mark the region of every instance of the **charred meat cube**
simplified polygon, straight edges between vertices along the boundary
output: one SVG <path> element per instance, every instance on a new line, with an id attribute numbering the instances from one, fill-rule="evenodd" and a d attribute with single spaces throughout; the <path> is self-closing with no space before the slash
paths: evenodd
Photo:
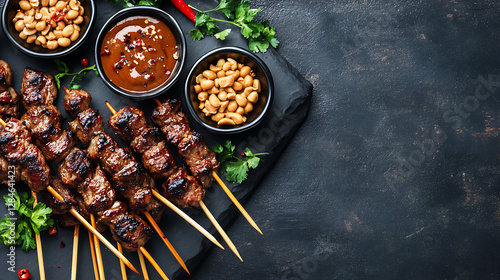
<path id="1" fill-rule="evenodd" d="M 155 178 L 168 178 L 177 168 L 174 158 L 166 144 L 161 138 L 158 128 L 154 128 L 150 127 L 133 140 L 130 144 L 134 151 L 141 154 L 143 163 L 146 170 Z"/>
<path id="2" fill-rule="evenodd" d="M 87 109 L 79 114 L 75 120 L 69 123 L 69 126 L 72 131 L 76 133 L 78 139 L 84 143 L 88 143 L 94 136 L 101 132 L 103 134 L 104 130 L 102 119 L 102 116 L 96 111 L 92 109 Z"/>
<path id="3" fill-rule="evenodd" d="M 78 205 L 76 198 L 73 192 L 64 186 L 60 180 L 52 178 L 50 181 L 50 184 L 53 189 L 63 197 L 63 201 L 56 199 L 51 193 L 46 190 L 42 192 L 45 198 L 47 205 L 53 210 L 53 214 L 58 215 L 63 215 L 68 213 L 69 209 Z"/>
<path id="4" fill-rule="evenodd" d="M 115 191 L 112 187 L 109 181 L 108 181 L 104 172 L 99 166 L 97 166 L 91 179 L 87 179 L 84 183 L 79 186 L 78 191 L 82 195 L 86 208 L 92 213 L 98 214 L 98 213 L 107 209 L 111 207 L 115 200 Z"/>
<path id="5" fill-rule="evenodd" d="M 12 70 L 10 65 L 6 62 L 2 60 L 0 60 L 0 91 L 8 90 L 6 89 L 11 86 L 12 82 Z"/>
<path id="6" fill-rule="evenodd" d="M 189 166 L 192 173 L 200 182 L 205 187 L 209 187 L 213 181 L 212 171 L 218 171 L 218 163 L 215 155 L 206 145 L 201 135 L 194 131 L 193 133 L 184 138 L 178 145 L 179 153 L 181 157 L 185 160 L 187 165 Z"/>
<path id="7" fill-rule="evenodd" d="M 171 100 L 167 100 L 153 110 L 153 113 L 151 118 L 154 123 L 160 127 L 163 132 L 166 136 L 168 141 L 176 145 L 185 137 L 183 136 L 190 134 L 191 129 L 190 129 L 188 120 L 184 113 L 181 110 L 181 104 L 180 100 L 173 99 Z"/>
<path id="8" fill-rule="evenodd" d="M 67 113 L 73 117 L 77 117 L 79 113 L 80 113 L 88 109 L 90 105 L 92 97 L 89 93 L 83 90 L 77 89 L 73 89 L 71 90 L 67 90 L 64 99 L 64 107 Z"/>
<path id="9" fill-rule="evenodd" d="M 23 154 L 27 148 L 30 144 L 31 140 L 31 136 L 24 125 L 18 119 L 11 118 L 7 123 L 7 127 L 0 126 L 0 154 L 4 156 L 8 161 L 14 164 L 18 164 L 20 161 Z"/>
<path id="10" fill-rule="evenodd" d="M 205 190 L 204 189 L 193 176 L 188 175 L 187 171 L 183 168 L 179 168 L 176 174 L 172 175 L 168 180 L 164 182 L 162 186 L 164 191 L 164 195 L 171 201 L 175 204 L 184 207 L 198 207 L 200 202 L 203 198 L 205 194 Z"/>
<path id="11" fill-rule="evenodd" d="M 0 156 L 0 185 L 9 185 L 10 182 L 16 182 L 20 180 L 20 166 L 18 165 L 13 165 L 8 162 L 3 156 Z"/>
<path id="12" fill-rule="evenodd" d="M 56 107 L 52 105 L 46 106 L 37 106 L 30 109 L 22 116 L 21 120 L 23 123 L 31 133 L 36 141 L 43 145 L 52 141 L 54 141 L 60 136 L 61 132 L 61 116 L 59 112 Z"/>
<path id="13" fill-rule="evenodd" d="M 21 172 L 21 179 L 27 183 L 31 190 L 38 192 L 45 189 L 49 184 L 50 175 L 50 170 L 40 150 L 34 145 L 30 144 L 24 152 L 20 160 Z"/>
<path id="14" fill-rule="evenodd" d="M 18 117 L 19 113 L 19 102 L 20 96 L 12 87 L 8 87 L 8 88 L 4 90 L 0 90 L 0 115 L 7 116 Z"/>
<path id="15" fill-rule="evenodd" d="M 132 141 L 135 137 L 139 136 L 141 132 L 145 130 L 148 126 L 147 121 L 144 115 L 143 111 L 136 107 L 126 106 L 110 117 L 108 124 L 113 130 L 116 133 L 122 137 L 126 141 Z"/>
<path id="16" fill-rule="evenodd" d="M 57 95 L 57 90 L 55 82 L 53 76 L 33 69 L 26 66 L 22 80 L 22 87 L 21 92 L 23 105 L 27 110 L 35 106 L 49 105 L 53 104 L 53 102 Z"/>
<path id="17" fill-rule="evenodd" d="M 131 214 L 126 211 L 127 207 L 123 202 L 116 201 L 111 208 L 103 212 L 101 217 L 98 220 L 108 225 L 112 233 L 114 239 L 118 241 L 127 251 L 134 251 L 145 245 L 152 235 L 152 229 L 137 215 Z"/>
<path id="18" fill-rule="evenodd" d="M 91 174 L 92 170 L 92 166 L 88 155 L 86 151 L 83 151 L 78 148 L 74 148 L 63 161 L 58 168 L 61 180 L 64 185 L 68 187 L 75 188 L 79 185 L 83 183 Z"/>

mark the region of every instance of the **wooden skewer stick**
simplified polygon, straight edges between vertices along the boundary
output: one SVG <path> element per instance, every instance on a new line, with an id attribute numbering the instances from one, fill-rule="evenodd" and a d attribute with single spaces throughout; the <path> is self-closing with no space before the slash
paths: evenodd
<path id="1" fill-rule="evenodd" d="M 171 252 L 178 262 L 184 269 L 189 275 L 190 273 L 181 257 L 180 257 L 178 253 L 166 237 L 162 230 L 160 229 L 158 225 L 150 214 L 149 212 L 144 212 L 144 214 L 155 230 L 162 239 Z"/>
<path id="2" fill-rule="evenodd" d="M 158 199 L 164 203 L 168 207 L 175 212 L 204 235 L 206 237 L 216 245 L 222 249 L 224 250 L 224 247 L 207 231 L 200 225 L 195 221 L 176 206 L 168 200 L 155 190 L 152 190 L 153 195 Z"/>
<path id="3" fill-rule="evenodd" d="M 103 268 L 102 256 L 99 241 L 95 235 L 93 236 L 94 240 L 94 243 L 97 261 L 99 274 L 100 280 L 105 280 L 104 267 Z M 96 227 L 95 216 L 92 214 L 90 214 L 90 218 L 92 227 L 95 229 Z"/>
<path id="4" fill-rule="evenodd" d="M 152 189 L 153 195 L 158 199 L 161 201 L 166 205 L 172 210 L 184 219 L 206 237 L 220 248 L 224 249 L 220 243 L 207 231 L 202 227 L 195 221 L 176 206 L 164 197 L 159 193 L 156 190 Z M 117 112 L 111 105 L 108 101 L 104 102 L 113 115 L 117 115 Z"/>
<path id="5" fill-rule="evenodd" d="M 95 229 L 90 225 L 73 207 L 68 211 L 74 216 L 90 231 L 99 238 L 100 241 L 105 245 L 133 271 L 140 275 L 140 274 L 125 256 L 121 253 Z M 47 189 L 55 198 L 61 201 L 65 199 L 50 186 L 48 186 Z M 45 280 L 44 271 L 40 271 L 41 279 Z M 0 124 L 4 126 L 8 126 L 0 117 Z M 40 248 L 40 254 L 41 252 L 41 245 Z M 40 256 L 39 259 L 40 262 Z"/>
<path id="6" fill-rule="evenodd" d="M 164 280 L 169 280 L 169 279 L 162 270 L 156 262 L 152 257 L 147 251 L 144 247 L 140 247 L 139 250 L 153 266 L 160 275 Z"/>
<path id="7" fill-rule="evenodd" d="M 77 272 L 77 262 L 78 252 L 79 232 L 79 224 L 76 224 L 74 230 L 73 248 L 72 261 L 71 280 L 76 280 Z"/>
<path id="8" fill-rule="evenodd" d="M 124 264 L 123 261 L 120 260 L 120 266 L 122 275 L 122 279 L 124 280 L 128 280 L 127 279 L 126 269 Z M 123 253 L 122 247 L 120 243 L 118 242 L 117 241 L 117 246 L 120 253 Z"/>
<path id="9" fill-rule="evenodd" d="M 149 280 L 149 278 L 144 257 L 140 250 L 137 251 L 139 258 L 141 267 L 144 279 L 145 280 Z"/>
<path id="10" fill-rule="evenodd" d="M 239 202 L 231 192 L 220 178 L 214 170 L 212 173 L 213 176 L 228 196 L 237 207 L 250 224 L 261 234 L 263 234 L 259 227 L 257 225 L 248 213 Z M 156 97 L 154 100 L 157 104 L 158 105 L 162 105 L 162 104 Z"/>
<path id="11" fill-rule="evenodd" d="M 251 225 L 262 235 L 263 235 L 262 231 L 260 229 L 251 217 L 243 207 L 232 193 L 220 178 L 214 170 L 212 174 L 216 180 L 222 188 L 224 191 L 236 206 Z"/>
<path id="12" fill-rule="evenodd" d="M 95 229 L 73 208 L 72 208 L 68 211 L 74 216 L 90 231 L 99 238 L 100 241 L 107 247 L 132 270 L 138 274 L 140 275 L 140 274 L 125 256 L 118 251 L 114 246 Z M 64 201 L 63 197 L 58 194 L 51 186 L 48 186 L 47 189 L 55 198 L 61 201 Z"/>
<path id="13" fill-rule="evenodd" d="M 88 230 L 90 248 L 91 250 L 91 254 L 93 263 L 95 278 L 95 280 L 100 280 L 99 277 L 99 272 L 98 270 L 96 257 L 94 244 L 93 239 L 94 238 L 91 232 L 89 231 Z"/>
<path id="14" fill-rule="evenodd" d="M 37 249 L 37 253 L 39 268 L 40 278 L 41 280 L 45 280 L 45 273 L 43 257 L 43 253 L 42 248 L 41 239 L 39 234 L 35 234 L 36 245 Z M 38 202 L 37 199 L 37 194 L 33 191 L 32 190 L 32 195 L 35 199 L 33 205 L 34 208 Z M 2 124 L 4 127 L 6 126 L 5 121 L 4 123 L 2 119 Z"/>
<path id="15" fill-rule="evenodd" d="M 235 255 L 239 258 L 242 263 L 243 261 L 237 249 L 231 240 L 223 229 L 218 222 L 213 216 L 210 211 L 206 206 L 203 201 L 200 201 L 200 206 L 203 210 L 209 219 L 226 242 Z"/>

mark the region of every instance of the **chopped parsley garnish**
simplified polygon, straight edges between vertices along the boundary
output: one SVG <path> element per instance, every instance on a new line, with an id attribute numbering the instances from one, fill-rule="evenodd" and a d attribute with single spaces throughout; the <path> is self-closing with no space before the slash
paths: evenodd
<path id="1" fill-rule="evenodd" d="M 4 196 L 6 206 L 12 208 L 14 205 L 14 210 L 18 212 L 19 217 L 16 219 L 6 214 L 4 218 L 0 220 L 0 242 L 1 242 L 8 246 L 18 245 L 22 245 L 22 250 L 27 251 L 36 248 L 35 234 L 37 234 L 53 226 L 54 222 L 51 218 L 52 209 L 48 208 L 44 203 L 38 203 L 34 208 L 33 205 L 35 198 L 27 193 L 24 193 L 20 196 L 15 192 Z"/>
<path id="2" fill-rule="evenodd" d="M 241 155 L 245 157 L 244 161 L 234 155 L 235 146 L 232 145 L 231 141 L 225 141 L 224 146 L 218 144 L 210 149 L 217 155 L 217 159 L 220 163 L 221 168 L 221 172 L 226 175 L 226 179 L 231 182 L 241 183 L 248 178 L 248 171 L 257 167 L 261 160 L 259 156 L 266 155 L 269 153 L 261 153 L 253 154 L 248 147 Z"/>
<path id="3" fill-rule="evenodd" d="M 191 6 L 190 7 L 197 12 L 196 19 L 196 29 L 191 30 L 190 34 L 194 40 L 199 40 L 207 36 L 212 35 L 218 39 L 223 40 L 230 34 L 231 29 L 225 29 L 221 31 L 216 23 L 220 22 L 234 25 L 240 28 L 241 34 L 249 41 L 249 49 L 255 52 L 266 52 L 269 46 L 276 48 L 280 42 L 274 37 L 276 33 L 273 27 L 269 26 L 269 21 L 264 21 L 260 22 L 255 20 L 255 17 L 262 8 L 254 9 L 250 9 L 249 1 L 245 0 L 220 0 L 218 6 L 212 10 L 204 11 L 199 10 Z M 221 12 L 226 16 L 228 20 L 211 17 L 211 12 Z"/>

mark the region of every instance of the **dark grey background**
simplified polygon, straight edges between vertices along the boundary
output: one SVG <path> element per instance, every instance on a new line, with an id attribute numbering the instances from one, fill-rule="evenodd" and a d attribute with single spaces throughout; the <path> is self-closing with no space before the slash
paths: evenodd
<path id="1" fill-rule="evenodd" d="M 498 96 L 500 92 L 500 3 L 492 1 L 271 1 L 258 0 L 251 3 L 262 8 L 262 16 L 269 19 L 281 43 L 278 52 L 315 86 L 308 118 L 276 164 L 245 205 L 262 228 L 265 236 L 259 237 L 239 216 L 227 231 L 238 246 L 246 263 L 239 263 L 227 252 L 213 249 L 190 279 L 500 279 L 499 133 L 500 129 Z M 496 85 L 489 98 L 476 104 L 473 97 L 478 87 L 480 95 L 489 93 L 477 79 L 482 75 L 487 81 L 489 74 Z M 400 168 L 412 155 L 418 159 L 413 169 Z M 469 102 L 463 116 L 451 111 L 465 101 Z M 446 139 L 431 140 L 435 127 L 439 127 Z M 424 140 L 427 145 L 423 159 L 421 145 Z M 437 143 L 433 151 L 431 143 Z"/>
<path id="2" fill-rule="evenodd" d="M 315 86 L 308 118 L 244 205 L 265 234 L 261 237 L 240 215 L 225 229 L 246 262 L 240 263 L 230 251 L 212 248 L 189 279 L 498 279 L 500 258 L 499 142 L 500 42 L 500 4 L 492 1 L 273 1 L 255 0 L 251 6 L 262 7 L 261 17 L 270 20 L 281 43 L 277 51 Z M 88 250 L 82 250 L 81 258 L 88 258 Z M 150 269 L 152 279 L 159 277 Z M 64 238 L 71 240 L 67 231 Z"/>

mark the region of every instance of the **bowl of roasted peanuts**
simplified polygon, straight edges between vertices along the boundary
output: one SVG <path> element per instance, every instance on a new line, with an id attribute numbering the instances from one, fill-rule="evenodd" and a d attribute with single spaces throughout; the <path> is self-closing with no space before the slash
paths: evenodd
<path id="1" fill-rule="evenodd" d="M 199 58 L 193 66 L 187 77 L 185 85 L 185 99 L 189 110 L 194 119 L 208 130 L 217 133 L 229 134 L 243 132 L 255 127 L 262 121 L 271 106 L 274 93 L 274 85 L 271 73 L 266 65 L 258 56 L 247 50 L 236 47 L 223 47 L 211 51 Z"/>
<path id="2" fill-rule="evenodd" d="M 30 56 L 41 58 L 55 58 L 64 56 L 70 53 L 79 47 L 87 39 L 95 20 L 95 9 L 94 0 L 7 0 L 2 11 L 2 28 L 7 37 L 11 42 L 15 46 L 22 52 Z"/>

